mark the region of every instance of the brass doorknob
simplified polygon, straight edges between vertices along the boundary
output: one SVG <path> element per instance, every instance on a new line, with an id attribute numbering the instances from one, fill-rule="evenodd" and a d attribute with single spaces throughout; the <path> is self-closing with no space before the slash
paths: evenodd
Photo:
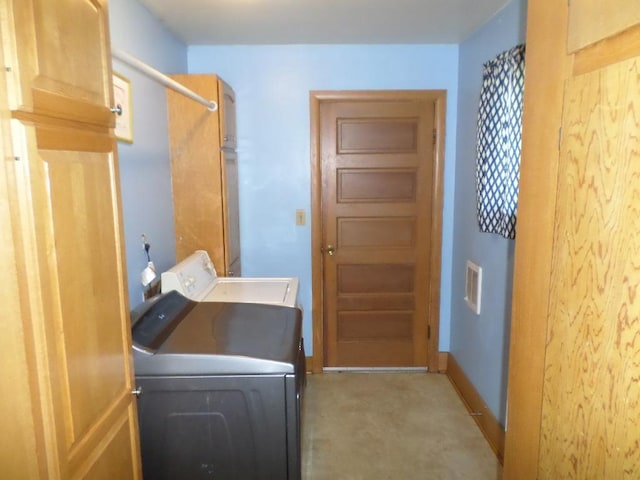
<path id="1" fill-rule="evenodd" d="M 329 244 L 326 248 L 326 253 L 327 251 L 328 255 L 333 256 L 335 252 L 335 248 L 334 246 Z"/>

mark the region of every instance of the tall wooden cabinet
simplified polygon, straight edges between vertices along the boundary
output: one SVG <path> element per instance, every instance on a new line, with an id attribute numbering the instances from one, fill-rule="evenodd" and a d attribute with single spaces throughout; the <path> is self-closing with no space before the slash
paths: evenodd
<path id="1" fill-rule="evenodd" d="M 0 170 L 0 215 L 4 240 L 0 245 L 0 272 L 2 276 L 1 401 L 0 463 L 4 479 L 141 479 L 132 365 L 116 144 L 112 134 L 110 46 L 106 0 L 8 0 L 0 2 L 2 74 L 0 99 L 3 164 Z"/>
<path id="2" fill-rule="evenodd" d="M 218 104 L 218 111 L 212 112 L 192 100 L 170 90 L 167 91 L 168 100 L 175 235 L 177 260 L 180 261 L 198 249 L 206 250 L 214 263 L 218 274 L 222 276 L 241 276 L 238 189 L 238 167 L 235 149 L 237 144 L 235 106 L 235 96 L 232 88 L 216 75 L 174 75 L 174 79 L 208 100 L 215 100 Z"/>
<path id="3" fill-rule="evenodd" d="M 640 4 L 635 0 L 573 0 L 564 3 L 553 0 L 528 0 L 527 57 L 518 228 L 516 243 L 508 393 L 508 411 L 504 471 L 504 480 L 613 479 L 640 479 L 640 126 Z"/>

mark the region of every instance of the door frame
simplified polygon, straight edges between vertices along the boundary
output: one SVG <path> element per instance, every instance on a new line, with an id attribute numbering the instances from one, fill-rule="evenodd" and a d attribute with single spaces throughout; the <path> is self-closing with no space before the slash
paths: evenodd
<path id="1" fill-rule="evenodd" d="M 324 308 L 322 234 L 323 230 L 322 207 L 322 164 L 320 154 L 320 105 L 324 103 L 350 101 L 395 100 L 431 100 L 435 102 L 435 140 L 432 174 L 433 185 L 431 201 L 432 205 L 432 221 L 430 237 L 431 247 L 431 255 L 429 261 L 429 291 L 428 326 L 429 330 L 427 367 L 429 372 L 436 372 L 444 368 L 438 348 L 439 344 L 441 262 L 442 238 L 443 184 L 446 101 L 446 90 L 361 90 L 357 91 L 310 91 L 311 167 L 311 227 L 312 293 L 312 317 L 313 349 L 311 371 L 315 373 L 322 373 L 325 361 L 324 348 Z"/>

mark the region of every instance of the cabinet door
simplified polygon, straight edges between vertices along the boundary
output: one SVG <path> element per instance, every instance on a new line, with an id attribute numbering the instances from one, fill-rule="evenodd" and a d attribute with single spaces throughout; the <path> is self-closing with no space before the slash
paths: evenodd
<path id="1" fill-rule="evenodd" d="M 220 125 L 221 130 L 220 134 L 222 146 L 233 149 L 237 148 L 236 113 L 235 94 L 232 88 L 227 83 L 220 79 L 218 80 L 219 106 L 221 120 Z"/>
<path id="2" fill-rule="evenodd" d="M 14 189 L 15 208 L 12 216 L 17 239 L 16 262 L 24 277 L 20 282 L 21 295 L 24 300 L 23 322 L 28 323 L 30 376 L 42 400 L 41 409 L 35 416 L 41 420 L 50 478 L 134 479 L 140 477 L 136 412 L 132 394 L 133 376 L 131 361 L 131 344 L 126 291 L 115 145 L 106 128 L 100 131 L 61 127 L 53 123 L 24 124 L 13 119 Z"/>
<path id="3" fill-rule="evenodd" d="M 1 3 L 2 16 L 10 21 L 3 28 L 3 46 L 10 71 L 15 80 L 10 83 L 10 109 L 108 126 L 113 123 L 113 115 L 109 112 L 111 63 L 107 5 L 105 0 L 10 0 Z"/>
<path id="4" fill-rule="evenodd" d="M 241 276 L 240 238 L 239 215 L 238 180 L 238 169 L 237 156 L 235 152 L 223 150 L 222 154 L 224 169 L 224 209 L 225 217 L 224 221 L 225 235 L 225 258 L 226 270 L 225 274 L 228 276 Z"/>

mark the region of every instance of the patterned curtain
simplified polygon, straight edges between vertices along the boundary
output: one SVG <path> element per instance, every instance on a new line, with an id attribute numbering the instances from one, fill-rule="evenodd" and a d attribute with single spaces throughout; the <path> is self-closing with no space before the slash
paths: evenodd
<path id="1" fill-rule="evenodd" d="M 478 120 L 477 149 L 477 167 L 476 172 L 478 220 L 481 231 L 500 234 L 511 239 L 515 238 L 521 149 L 522 114 L 525 62 L 525 45 L 520 45 L 500 54 L 483 65 L 483 83 L 481 91 Z"/>

